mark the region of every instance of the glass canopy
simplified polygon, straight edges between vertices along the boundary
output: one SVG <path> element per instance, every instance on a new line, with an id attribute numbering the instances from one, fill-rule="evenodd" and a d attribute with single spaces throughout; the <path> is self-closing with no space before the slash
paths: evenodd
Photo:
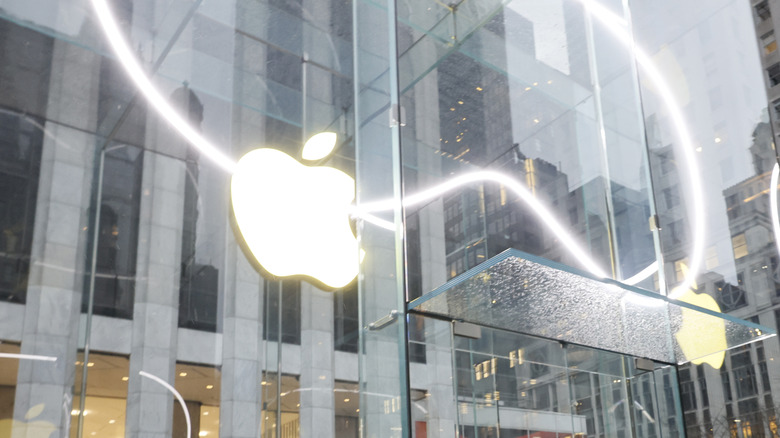
<path id="1" fill-rule="evenodd" d="M 771 329 L 712 310 L 608 279 L 598 279 L 589 274 L 519 251 L 510 249 L 465 272 L 438 288 L 409 303 L 409 310 L 438 315 L 457 320 L 599 348 L 670 363 L 708 363 L 717 369 L 722 365 L 725 350 L 776 335 Z M 701 304 L 709 299 L 707 295 L 688 291 L 689 301 Z"/>

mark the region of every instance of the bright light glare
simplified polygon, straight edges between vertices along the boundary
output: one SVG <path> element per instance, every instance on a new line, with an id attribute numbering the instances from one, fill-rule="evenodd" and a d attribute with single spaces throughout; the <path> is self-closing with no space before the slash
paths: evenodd
<path id="1" fill-rule="evenodd" d="M 598 266 L 565 230 L 559 223 L 553 214 L 543 205 L 520 183 L 509 176 L 493 171 L 477 171 L 451 179 L 441 184 L 405 197 L 403 201 L 404 207 L 410 207 L 437 197 L 463 185 L 483 181 L 492 181 L 502 184 L 519 196 L 554 234 L 574 257 L 589 271 L 596 276 L 602 278 L 609 278 L 608 274 Z M 362 204 L 356 207 L 354 214 L 359 217 L 375 212 L 392 210 L 394 206 L 394 200 L 388 200 Z"/>
<path id="2" fill-rule="evenodd" d="M 328 156 L 333 150 L 336 144 L 337 134 L 332 132 L 321 132 L 311 137 L 305 144 L 302 151 L 302 159 L 310 161 L 319 160 Z"/>
<path id="3" fill-rule="evenodd" d="M 778 197 L 777 193 L 778 177 L 780 173 L 780 167 L 776 162 L 772 171 L 770 182 L 770 187 L 769 191 L 770 195 L 770 206 L 773 230 L 775 238 L 775 244 L 779 255 L 780 253 L 780 219 L 778 216 Z"/>
<path id="4" fill-rule="evenodd" d="M 0 358 L 4 358 L 24 360 L 50 361 L 57 361 L 57 357 L 50 356 L 36 355 L 25 354 L 9 353 L 0 353 Z"/>
<path id="5" fill-rule="evenodd" d="M 95 11 L 110 44 L 128 75 L 148 101 L 166 121 L 204 155 L 231 174 L 236 170 L 237 164 L 193 129 L 156 89 L 148 78 L 124 39 L 110 10 L 104 0 L 91 0 Z M 693 146 L 682 114 L 670 88 L 647 54 L 634 45 L 636 59 L 658 91 L 678 132 L 684 158 L 689 170 L 688 176 L 693 193 L 693 227 L 694 241 L 690 264 L 691 273 L 677 290 L 685 290 L 689 287 L 701 264 L 704 243 L 703 202 L 698 169 L 693 156 Z M 597 277 L 608 277 L 604 271 L 583 251 L 554 218 L 525 188 L 508 176 L 493 172 L 485 171 L 467 175 L 406 198 L 403 206 L 410 206 L 435 197 L 460 185 L 483 179 L 502 183 L 519 195 L 543 221 L 581 264 Z M 594 1 L 580 0 L 587 9 L 624 44 L 631 46 L 631 39 L 626 28 L 626 21 Z M 315 160 L 326 156 L 334 147 L 336 133 L 322 133 L 312 137 L 303 148 L 303 159 Z M 368 222 L 389 230 L 395 230 L 394 223 L 372 216 L 370 212 L 383 210 L 364 206 L 353 209 L 353 214 Z M 657 266 L 652 264 L 624 282 L 631 284 L 638 282 L 657 271 Z M 238 188 L 239 197 L 248 198 L 259 186 Z M 283 216 L 296 223 L 301 218 L 293 214 L 302 212 L 286 211 L 286 215 L 264 215 L 269 216 Z M 336 256 L 319 260 L 326 270 L 333 267 L 325 260 L 337 260 Z M 254 202 L 243 202 L 242 208 L 258 209 Z M 352 265 L 350 269 L 357 269 L 357 261 L 353 264 L 343 262 L 342 266 Z M 358 251 L 354 251 L 352 258 L 357 258 Z M 286 237 L 284 233 L 276 233 L 280 237 Z M 299 204 L 289 202 L 286 206 Z"/>
<path id="6" fill-rule="evenodd" d="M 232 202 L 235 219 L 246 245 L 260 265 L 273 276 L 284 277 L 302 275 L 312 277 L 335 289 L 346 286 L 357 276 L 359 264 L 359 252 L 356 240 L 350 225 L 349 215 L 355 195 L 355 181 L 344 172 L 329 167 L 305 166 L 286 154 L 274 149 L 257 149 L 244 155 L 237 165 L 231 184 Z"/>
<path id="7" fill-rule="evenodd" d="M 705 235 L 704 209 L 703 192 L 701 185 L 699 169 L 694 156 L 695 146 L 693 142 L 680 107 L 670 87 L 647 53 L 632 43 L 632 39 L 624 20 L 596 2 L 591 0 L 580 0 L 587 10 L 599 21 L 621 42 L 633 50 L 637 62 L 649 81 L 654 85 L 669 115 L 676 130 L 683 159 L 688 171 L 686 176 L 692 193 L 692 207 L 691 211 L 692 219 L 693 247 L 690 255 L 689 272 L 682 284 L 676 287 L 670 296 L 672 299 L 688 290 L 693 283 L 702 263 Z"/>
<path id="8" fill-rule="evenodd" d="M 125 41 L 111 11 L 104 0 L 92 0 L 92 3 L 105 34 L 118 59 L 131 79 L 148 101 L 167 122 L 172 126 L 198 150 L 228 172 L 233 173 L 236 163 L 223 153 L 194 130 L 155 88 L 136 59 L 134 54 Z"/>
<path id="9" fill-rule="evenodd" d="M 633 285 L 645 279 L 654 274 L 658 271 L 658 263 L 652 263 L 638 273 L 631 277 L 622 281 L 623 283 Z"/>

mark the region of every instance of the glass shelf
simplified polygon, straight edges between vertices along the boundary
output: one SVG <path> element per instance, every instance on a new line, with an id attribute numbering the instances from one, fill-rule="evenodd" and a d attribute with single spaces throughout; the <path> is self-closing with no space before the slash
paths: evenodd
<path id="1" fill-rule="evenodd" d="M 771 329 L 721 313 L 680 301 L 669 299 L 663 295 L 608 279 L 598 279 L 587 273 L 519 251 L 510 249 L 490 259 L 408 304 L 409 310 L 442 316 L 453 319 L 598 348 L 669 363 L 706 362 L 717 368 L 722 364 L 725 350 L 776 335 Z"/>

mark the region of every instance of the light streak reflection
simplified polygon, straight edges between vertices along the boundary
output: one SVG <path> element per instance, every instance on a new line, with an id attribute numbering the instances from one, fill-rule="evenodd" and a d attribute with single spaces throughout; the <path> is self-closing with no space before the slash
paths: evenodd
<path id="1" fill-rule="evenodd" d="M 694 240 L 690 263 L 690 274 L 677 289 L 686 290 L 694 280 L 701 264 L 704 242 L 704 206 L 698 168 L 693 155 L 693 145 L 680 108 L 668 84 L 645 52 L 635 45 L 627 28 L 627 22 L 598 3 L 590 0 L 579 0 L 592 15 L 621 42 L 632 50 L 638 64 L 656 88 L 677 130 L 683 157 L 688 169 L 687 177 L 693 194 L 692 223 Z M 125 40 L 105 0 L 91 0 L 102 28 L 111 46 L 128 75 L 148 101 L 162 117 L 200 152 L 226 171 L 232 175 L 236 167 L 235 162 L 202 136 L 185 121 L 152 84 Z M 434 198 L 461 185 L 482 181 L 492 181 L 502 183 L 520 196 L 543 221 L 546 226 L 560 239 L 564 246 L 585 268 L 598 277 L 609 277 L 573 239 L 546 208 L 522 185 L 507 175 L 492 171 L 479 171 L 457 177 L 438 186 L 407 196 L 402 202 L 402 206 L 409 207 Z M 359 205 L 353 209 L 352 215 L 385 229 L 395 230 L 394 224 L 371 214 L 375 212 L 392 209 L 394 204 L 382 201 Z M 656 262 L 623 282 L 634 284 L 648 277 L 658 270 Z"/>
<path id="2" fill-rule="evenodd" d="M 191 437 L 191 420 L 190 415 L 185 402 L 183 398 L 179 392 L 171 385 L 162 379 L 150 373 L 143 371 L 139 371 L 139 375 L 150 379 L 156 382 L 164 387 L 173 394 L 179 403 L 183 411 L 185 417 L 187 428 L 187 432 L 186 437 Z"/>
<path id="3" fill-rule="evenodd" d="M 687 173 L 680 172 L 682 176 L 687 178 L 691 192 L 692 207 L 689 211 L 692 217 L 691 226 L 693 237 L 693 246 L 690 254 L 689 271 L 681 284 L 675 287 L 676 292 L 672 292 L 668 297 L 676 298 L 691 287 L 701 267 L 704 249 L 705 232 L 703 191 L 698 166 L 694 155 L 695 147 L 693 143 L 681 109 L 670 86 L 647 53 L 635 44 L 625 21 L 594 0 L 579 0 L 588 11 L 611 32 L 616 39 L 628 47 L 633 53 L 637 63 L 647 78 L 654 86 L 665 107 L 676 130 L 679 142 L 678 150 L 682 151 L 683 160 L 687 169 Z"/>
<path id="4" fill-rule="evenodd" d="M 27 360 L 48 361 L 53 362 L 57 361 L 57 357 L 50 356 L 36 355 L 25 354 L 7 353 L 0 353 L 0 358 Z"/>
<path id="5" fill-rule="evenodd" d="M 777 193 L 778 177 L 780 173 L 780 166 L 775 162 L 770 179 L 770 189 L 769 193 L 770 201 L 770 210 L 775 244 L 780 256 L 780 220 L 778 212 L 778 195 Z"/>

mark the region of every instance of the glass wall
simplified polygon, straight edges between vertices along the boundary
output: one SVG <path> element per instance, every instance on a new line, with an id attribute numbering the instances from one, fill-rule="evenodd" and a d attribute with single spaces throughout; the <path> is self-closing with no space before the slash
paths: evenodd
<path id="1" fill-rule="evenodd" d="M 780 347 L 776 339 L 739 348 L 679 369 L 662 362 L 640 371 L 634 357 L 483 326 L 477 337 L 460 334 L 448 319 L 408 311 L 408 303 L 466 276 L 488 280 L 484 264 L 510 249 L 590 277 L 612 279 L 775 328 L 780 300 L 769 196 L 776 151 L 764 84 L 775 85 L 765 58 L 775 52 L 768 32 L 755 33 L 769 12 L 735 1 L 720 0 L 699 9 L 688 2 L 557 0 L 464 0 L 451 3 L 411 0 L 236 0 L 227 2 L 99 0 L 21 2 L 0 0 L 0 371 L 0 436 L 380 437 L 599 436 L 668 436 L 718 429 L 748 436 L 777 429 L 774 405 Z M 598 321 L 580 317 L 584 326 L 598 329 Z M 644 335 L 628 328 L 624 340 Z"/>

